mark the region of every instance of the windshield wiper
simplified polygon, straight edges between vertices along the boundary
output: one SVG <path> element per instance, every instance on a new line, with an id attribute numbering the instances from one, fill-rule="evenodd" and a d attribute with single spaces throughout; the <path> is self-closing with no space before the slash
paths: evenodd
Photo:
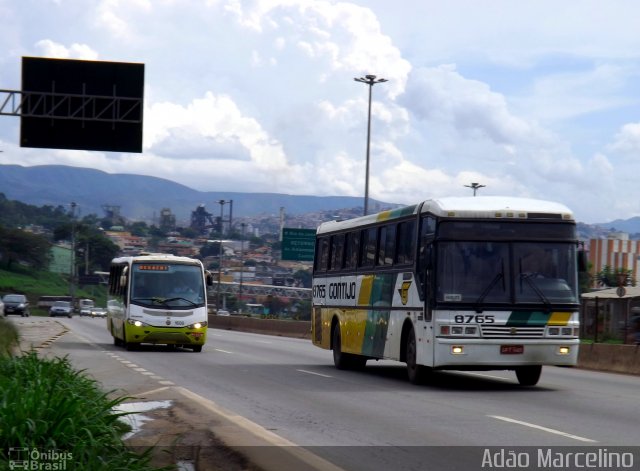
<path id="1" fill-rule="evenodd" d="M 481 305 L 486 297 L 492 290 L 495 286 L 501 279 L 504 280 L 503 272 L 499 272 L 501 273 L 497 273 L 475 302 L 476 306 L 475 311 L 479 313 L 483 312 Z"/>
<path id="2" fill-rule="evenodd" d="M 543 302 L 548 309 L 550 305 L 550 302 L 536 283 L 533 279 L 535 274 L 531 273 L 521 273 L 520 275 L 521 279 L 524 279 Z"/>
<path id="3" fill-rule="evenodd" d="M 162 301 L 165 303 L 171 301 L 182 300 L 187 302 L 194 306 L 197 306 L 197 304 L 191 300 L 183 297 L 175 297 L 171 298 L 167 298 Z"/>

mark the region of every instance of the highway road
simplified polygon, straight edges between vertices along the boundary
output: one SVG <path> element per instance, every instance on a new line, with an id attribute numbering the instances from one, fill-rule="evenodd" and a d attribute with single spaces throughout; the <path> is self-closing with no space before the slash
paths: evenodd
<path id="1" fill-rule="evenodd" d="M 539 385 L 529 388 L 519 386 L 513 372 L 444 372 L 435 374 L 432 384 L 417 387 L 407 382 L 404 364 L 370 361 L 364 371 L 338 371 L 333 366 L 331 352 L 319 349 L 306 340 L 210 329 L 208 342 L 200 354 L 185 350 L 171 351 L 162 347 L 144 346 L 138 351 L 129 352 L 113 345 L 104 320 L 76 317 L 72 319 L 57 319 L 72 331 L 57 341 L 55 346 L 84 368 L 87 347 L 107 359 L 109 351 L 208 399 L 299 445 L 307 447 L 345 469 L 425 469 L 419 456 L 437 449 L 437 459 L 450 459 L 450 469 L 465 469 L 464 449 L 477 461 L 478 450 L 526 447 L 590 447 L 596 450 L 612 450 L 616 447 L 634 447 L 640 445 L 640 377 L 589 371 L 570 368 L 545 367 Z M 636 449 L 634 466 L 640 466 Z M 113 387 L 121 387 L 114 377 Z M 86 343 L 80 349 L 77 341 Z"/>

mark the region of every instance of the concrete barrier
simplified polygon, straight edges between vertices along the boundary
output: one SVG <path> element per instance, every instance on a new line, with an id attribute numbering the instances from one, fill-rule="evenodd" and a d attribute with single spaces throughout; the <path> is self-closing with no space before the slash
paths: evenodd
<path id="1" fill-rule="evenodd" d="M 310 321 L 302 321 L 254 318 L 241 316 L 218 316 L 214 314 L 209 314 L 209 326 L 213 328 L 229 330 L 233 330 L 280 336 L 311 339 L 311 325 Z"/>
<path id="2" fill-rule="evenodd" d="M 578 361 L 578 367 L 588 369 L 629 374 L 640 375 L 640 346 L 633 345 L 597 344 L 582 344 L 580 347 Z"/>
<path id="3" fill-rule="evenodd" d="M 579 352 L 578 367 L 588 369 L 628 374 L 640 375 L 640 346 L 630 345 L 600 344 L 581 344 Z M 257 333 L 271 335 L 311 339 L 311 326 L 310 321 L 301 321 L 253 318 L 241 316 L 220 316 L 209 314 L 209 326 L 213 328 Z"/>

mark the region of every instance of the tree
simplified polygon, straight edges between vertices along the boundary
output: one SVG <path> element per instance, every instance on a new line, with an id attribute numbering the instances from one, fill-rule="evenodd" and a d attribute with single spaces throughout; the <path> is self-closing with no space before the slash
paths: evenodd
<path id="1" fill-rule="evenodd" d="M 36 269 L 43 269 L 47 267 L 50 261 L 50 244 L 47 238 L 17 229 L 6 229 L 0 226 L 0 257 L 5 263 L 8 270 L 11 270 L 15 262 L 24 263 Z"/>
<path id="2" fill-rule="evenodd" d="M 308 270 L 297 270 L 292 276 L 299 284 L 301 286 L 305 288 L 312 288 L 312 273 Z"/>
<path id="3" fill-rule="evenodd" d="M 632 270 L 628 269 L 620 268 L 613 269 L 610 265 L 605 265 L 601 271 L 596 274 L 596 278 L 598 285 L 604 287 L 630 286 L 635 286 L 636 281 L 632 276 Z"/>

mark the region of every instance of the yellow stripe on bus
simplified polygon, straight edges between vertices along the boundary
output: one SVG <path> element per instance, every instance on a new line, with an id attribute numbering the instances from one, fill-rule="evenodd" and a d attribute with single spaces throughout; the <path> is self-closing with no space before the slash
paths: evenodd
<path id="1" fill-rule="evenodd" d="M 358 299 L 358 305 L 368 305 L 370 301 L 374 278 L 374 275 L 367 275 L 363 276 L 360 288 Z"/>
<path id="2" fill-rule="evenodd" d="M 566 326 L 571 317 L 572 313 L 570 312 L 553 312 L 549 318 L 548 325 L 553 326 Z"/>

